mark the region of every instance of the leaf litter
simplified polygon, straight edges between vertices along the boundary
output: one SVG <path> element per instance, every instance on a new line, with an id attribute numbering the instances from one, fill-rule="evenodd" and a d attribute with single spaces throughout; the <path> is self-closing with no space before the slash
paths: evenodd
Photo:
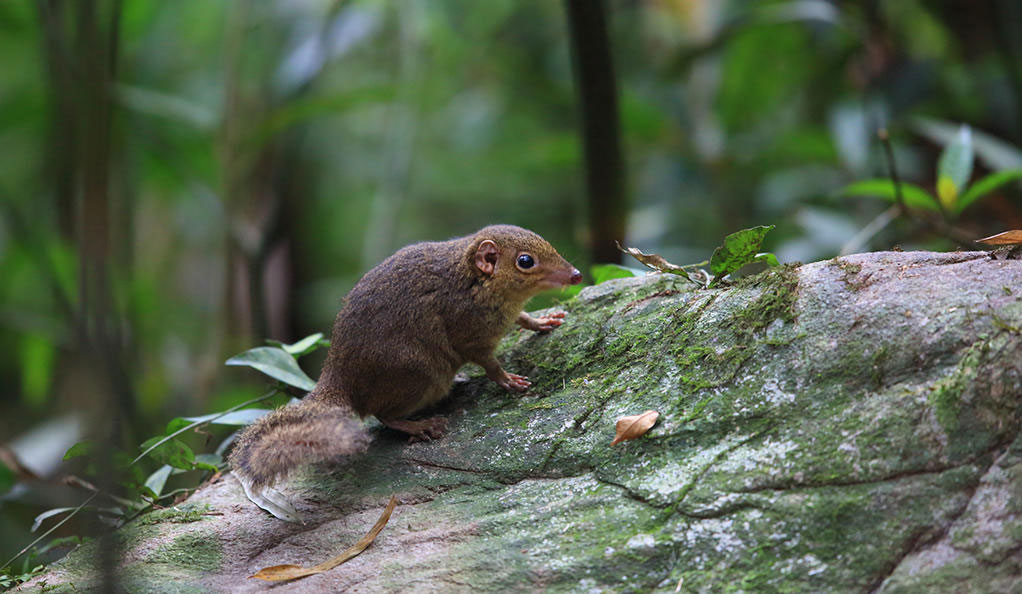
<path id="1" fill-rule="evenodd" d="M 388 522 L 397 502 L 396 496 L 392 496 L 383 512 L 373 527 L 355 544 L 337 556 L 314 566 L 306 568 L 298 565 L 286 564 L 264 567 L 250 577 L 272 582 L 292 580 L 325 572 L 357 556 L 372 544 L 376 537 Z"/>
<path id="2" fill-rule="evenodd" d="M 616 434 L 614 439 L 610 445 L 612 446 L 624 441 L 636 439 L 647 433 L 655 424 L 660 416 L 658 411 L 649 410 L 640 414 L 621 417 L 616 421 Z"/>

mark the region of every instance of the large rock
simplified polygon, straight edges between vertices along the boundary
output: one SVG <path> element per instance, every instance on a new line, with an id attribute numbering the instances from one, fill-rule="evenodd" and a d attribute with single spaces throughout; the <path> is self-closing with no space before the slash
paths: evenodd
<path id="1" fill-rule="evenodd" d="M 251 505 L 231 475 L 201 490 L 179 509 L 159 512 L 121 531 L 124 584 L 129 591 L 262 591 L 268 585 L 246 577 L 265 566 L 287 563 L 313 565 L 345 549 L 369 529 L 392 493 L 401 500 L 389 524 L 364 554 L 324 574 L 275 587 L 273 591 L 509 591 L 550 590 L 675 591 L 766 590 L 952 592 L 1022 590 L 1022 261 L 993 259 L 985 253 L 873 253 L 769 271 L 728 288 L 701 291 L 672 276 L 623 279 L 588 288 L 567 306 L 568 322 L 547 336 L 515 331 L 501 348 L 507 369 L 531 376 L 535 387 L 523 397 L 506 394 L 479 376 L 457 385 L 444 409 L 452 418 L 450 433 L 438 442 L 407 445 L 399 435 L 380 429 L 367 456 L 301 472 L 282 488 L 308 520 L 306 526 L 283 523 Z M 79 591 L 95 582 L 92 544 L 76 551 L 23 589 L 64 584 Z M 661 412 L 660 422 L 644 438 L 610 447 L 616 418 L 649 409 Z"/>

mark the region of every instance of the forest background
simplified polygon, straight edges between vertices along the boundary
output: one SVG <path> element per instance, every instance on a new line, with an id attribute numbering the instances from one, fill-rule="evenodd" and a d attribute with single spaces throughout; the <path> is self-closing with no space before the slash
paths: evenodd
<path id="1" fill-rule="evenodd" d="M 49 508 L 78 505 L 88 488 L 61 480 L 63 451 L 86 436 L 107 435 L 130 452 L 174 418 L 225 409 L 263 393 L 266 380 L 248 370 L 223 367 L 227 357 L 271 339 L 288 342 L 328 329 L 344 294 L 366 270 L 407 242 L 454 237 L 494 222 L 518 223 L 543 235 L 588 275 L 591 264 L 618 260 L 612 238 L 683 264 L 704 260 L 727 233 L 757 225 L 776 224 L 765 245 L 783 262 L 812 261 L 850 251 L 972 247 L 962 240 L 1022 227 L 1022 35 L 1022 4 L 1012 0 L 763 1 L 743 0 L 518 0 L 174 0 L 8 0 L 0 4 L 0 455 L 0 558 L 6 559 L 31 540 L 32 517 Z M 891 162 L 896 166 L 912 216 L 892 206 Z M 99 510 L 63 527 L 56 535 L 87 533 Z M 321 353 L 301 360 L 315 378 Z"/>

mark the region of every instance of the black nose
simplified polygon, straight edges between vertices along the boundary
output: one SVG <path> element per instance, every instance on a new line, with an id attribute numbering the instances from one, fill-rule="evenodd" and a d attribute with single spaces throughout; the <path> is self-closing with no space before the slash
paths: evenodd
<path id="1" fill-rule="evenodd" d="M 580 271 L 576 269 L 573 269 L 569 282 L 571 285 L 578 284 L 582 281 L 582 275 Z"/>

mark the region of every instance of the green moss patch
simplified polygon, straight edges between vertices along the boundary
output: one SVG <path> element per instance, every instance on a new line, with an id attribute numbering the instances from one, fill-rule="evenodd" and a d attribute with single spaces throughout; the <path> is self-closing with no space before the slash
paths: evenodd
<path id="1" fill-rule="evenodd" d="M 217 534 L 204 532 L 184 534 L 174 539 L 171 544 L 160 547 L 144 558 L 146 563 L 164 563 L 183 568 L 205 571 L 216 571 L 221 567 L 223 558 L 223 546 Z"/>
<path id="2" fill-rule="evenodd" d="M 201 521 L 212 509 L 209 505 L 197 505 L 185 504 L 177 507 L 158 510 L 153 511 L 138 518 L 137 523 L 141 525 L 157 524 L 162 523 L 189 523 Z"/>

